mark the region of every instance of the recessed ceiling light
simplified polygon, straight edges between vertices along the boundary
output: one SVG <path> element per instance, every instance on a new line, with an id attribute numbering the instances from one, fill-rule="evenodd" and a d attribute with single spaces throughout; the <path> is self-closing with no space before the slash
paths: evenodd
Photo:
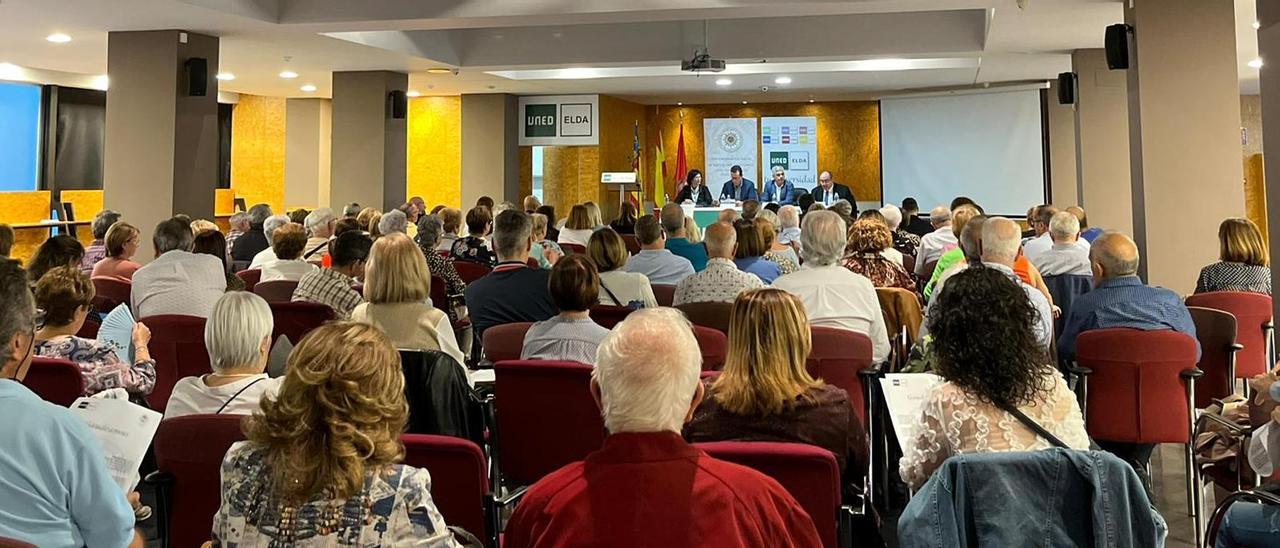
<path id="1" fill-rule="evenodd" d="M 782 85 L 790 84 L 793 80 L 787 76 L 780 76 L 775 79 L 775 84 Z"/>
<path id="2" fill-rule="evenodd" d="M 683 102 L 677 102 L 677 106 L 683 106 Z"/>
<path id="3" fill-rule="evenodd" d="M 1259 58 L 1255 58 L 1247 63 L 1249 67 L 1254 69 L 1258 69 L 1262 68 L 1264 64 L 1263 60 Z"/>
<path id="4" fill-rule="evenodd" d="M 425 71 L 429 74 L 450 74 L 454 70 L 446 67 L 432 67 L 434 68 L 429 68 Z"/>
<path id="5" fill-rule="evenodd" d="M 732 84 L 732 80 L 728 78 L 720 78 L 715 81 L 715 84 L 719 86 L 728 86 Z"/>
<path id="6" fill-rule="evenodd" d="M 217 80 L 224 81 L 228 81 L 235 80 L 236 76 L 232 73 L 228 72 L 218 72 L 215 77 Z"/>
<path id="7" fill-rule="evenodd" d="M 406 93 L 407 98 L 408 97 L 413 98 L 420 97 L 421 93 L 415 90 L 411 90 Z"/>
<path id="8" fill-rule="evenodd" d="M 815 99 L 809 99 L 809 103 L 814 103 L 815 101 Z"/>
<path id="9" fill-rule="evenodd" d="M 301 85 L 300 90 L 308 93 L 317 91 L 317 86 L 310 84 L 306 84 L 302 86 Z"/>
<path id="10" fill-rule="evenodd" d="M 1260 21 L 1255 20 L 1252 24 L 1252 28 L 1256 30 L 1260 29 L 1261 25 Z"/>
<path id="11" fill-rule="evenodd" d="M 69 43 L 72 39 L 69 35 L 62 33 L 55 33 L 47 36 L 46 40 L 52 43 Z"/>
<path id="12" fill-rule="evenodd" d="M 744 100 L 740 102 L 744 105 L 748 104 L 748 101 Z"/>
<path id="13" fill-rule="evenodd" d="M 298 73 L 287 69 L 280 72 L 278 76 L 285 79 L 293 79 L 299 77 Z"/>

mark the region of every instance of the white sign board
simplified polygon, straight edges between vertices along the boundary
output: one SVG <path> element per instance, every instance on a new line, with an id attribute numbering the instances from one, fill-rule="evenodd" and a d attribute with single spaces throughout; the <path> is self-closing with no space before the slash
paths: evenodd
<path id="1" fill-rule="evenodd" d="M 730 168 L 735 165 L 742 167 L 744 177 L 758 183 L 760 182 L 757 142 L 757 118 L 709 118 L 703 120 L 704 130 L 704 142 L 705 182 L 713 192 L 719 192 L 724 182 L 730 180 Z"/>
<path id="2" fill-rule="evenodd" d="M 761 129 L 762 172 L 772 172 L 772 166 L 781 165 L 786 171 L 786 177 L 798 188 L 811 189 L 817 185 L 818 168 L 817 163 L 817 119 L 813 117 L 765 117 L 760 119 Z"/>
<path id="3" fill-rule="evenodd" d="M 528 96 L 519 98 L 518 144 L 522 146 L 594 146 L 599 144 L 599 95 L 567 95 L 565 96 Z"/>

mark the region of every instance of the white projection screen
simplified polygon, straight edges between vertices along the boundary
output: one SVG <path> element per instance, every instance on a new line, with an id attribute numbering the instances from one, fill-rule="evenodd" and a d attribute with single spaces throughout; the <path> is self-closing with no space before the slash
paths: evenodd
<path id="1" fill-rule="evenodd" d="M 946 205 L 958 195 L 968 196 L 980 204 L 989 215 L 1023 216 L 1029 207 L 1046 202 L 1042 106 L 1039 89 L 1024 89 L 1015 91 L 881 99 L 880 108 L 883 203 L 900 204 L 904 197 L 915 197 L 924 215 L 936 205 Z"/>

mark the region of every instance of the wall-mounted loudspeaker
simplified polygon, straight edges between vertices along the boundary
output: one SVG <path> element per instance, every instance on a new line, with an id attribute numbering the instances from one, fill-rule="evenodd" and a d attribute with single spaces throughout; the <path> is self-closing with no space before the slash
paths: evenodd
<path id="1" fill-rule="evenodd" d="M 208 63 L 206 58 L 190 58 L 185 61 L 184 65 L 187 81 L 188 96 L 206 96 L 207 92 L 208 76 Z"/>
<path id="2" fill-rule="evenodd" d="M 1057 86 L 1058 104 L 1074 104 L 1076 100 L 1077 81 L 1078 77 L 1074 72 L 1063 72 L 1058 75 Z"/>
<path id="3" fill-rule="evenodd" d="M 402 90 L 394 90 L 389 93 L 390 114 L 391 119 L 405 119 L 407 116 L 407 99 L 406 92 Z"/>
<path id="4" fill-rule="evenodd" d="M 1133 32 L 1133 26 L 1121 23 L 1108 26 L 1105 32 L 1105 51 L 1108 67 L 1113 70 L 1124 70 L 1130 67 L 1129 53 L 1130 49 L 1129 43 Z"/>

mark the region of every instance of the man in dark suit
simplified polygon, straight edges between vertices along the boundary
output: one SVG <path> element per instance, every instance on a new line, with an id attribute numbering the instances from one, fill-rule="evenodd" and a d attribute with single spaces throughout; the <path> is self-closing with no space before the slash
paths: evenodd
<path id="1" fill-rule="evenodd" d="M 856 199 L 848 187 L 833 181 L 832 176 L 828 171 L 823 171 L 819 176 L 819 186 L 815 187 L 812 192 L 815 202 L 828 206 L 837 201 L 843 199 L 848 201 L 853 207 L 855 216 L 857 213 L 857 206 Z"/>
<path id="2" fill-rule="evenodd" d="M 928 219 L 923 219 L 919 217 L 919 206 L 917 200 L 912 197 L 903 198 L 901 208 L 904 219 L 900 226 L 910 233 L 920 237 L 933 231 L 934 227 Z"/>
<path id="3" fill-rule="evenodd" d="M 731 166 L 731 179 L 725 182 L 722 188 L 720 195 L 720 199 L 732 199 L 736 201 L 741 202 L 748 200 L 759 200 L 758 193 L 755 182 L 743 177 L 742 168 L 737 165 Z"/>

